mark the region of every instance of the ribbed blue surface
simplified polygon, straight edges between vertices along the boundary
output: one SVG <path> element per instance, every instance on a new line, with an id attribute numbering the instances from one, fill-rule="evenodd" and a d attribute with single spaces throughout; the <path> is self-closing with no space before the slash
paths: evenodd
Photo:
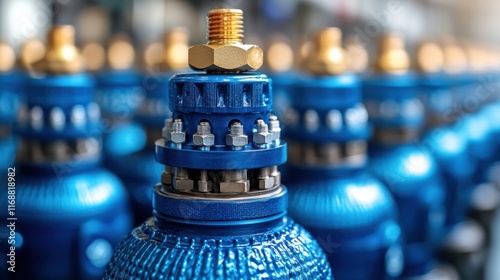
<path id="1" fill-rule="evenodd" d="M 369 148 L 370 162 L 369 166 L 372 174 L 388 186 L 394 197 L 400 211 L 400 223 L 404 232 L 406 262 L 404 275 L 408 276 L 423 275 L 430 269 L 433 261 L 432 255 L 446 233 L 444 227 L 446 215 L 445 198 L 445 190 L 440 177 L 437 163 L 425 149 L 414 144 L 409 144 L 390 146 L 372 144 Z"/>
<path id="2" fill-rule="evenodd" d="M 16 267 L 24 269 L 18 269 L 15 276 L 19 279 L 98 279 L 102 276 L 107 261 L 111 256 L 112 250 L 129 230 L 131 226 L 131 222 L 128 210 L 123 202 L 126 198 L 126 194 L 117 178 L 110 173 L 101 169 L 95 169 L 91 171 L 81 173 L 76 171 L 59 178 L 53 175 L 38 176 L 23 173 L 18 170 L 16 177 L 16 231 L 22 238 L 16 238 Z M 103 241 L 104 246 L 94 251 L 88 247 L 96 240 Z M 0 196 L 2 208 L 7 209 L 7 193 L 3 192 Z M 6 210 L 1 218 L 5 219 Z"/>
<path id="3" fill-rule="evenodd" d="M 108 268 L 104 279 L 267 279 L 332 279 L 330 269 L 321 249 L 306 231 L 288 218 L 281 218 L 272 224 L 257 229 L 254 227 L 237 234 L 229 227 L 222 227 L 218 229 L 219 234 L 215 234 L 193 226 L 181 227 L 173 225 L 167 230 L 162 230 L 155 226 L 153 218 L 133 231 L 118 247 Z"/>

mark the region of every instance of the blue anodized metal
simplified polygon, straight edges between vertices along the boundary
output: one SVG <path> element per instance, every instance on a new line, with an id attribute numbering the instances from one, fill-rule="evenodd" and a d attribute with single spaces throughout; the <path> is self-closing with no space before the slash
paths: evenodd
<path id="1" fill-rule="evenodd" d="M 95 100 L 101 109 L 104 123 L 104 132 L 103 145 L 105 161 L 107 167 L 113 170 L 115 160 L 113 158 L 127 155 L 140 150 L 144 147 L 146 141 L 146 137 L 140 125 L 132 121 L 133 115 L 144 97 L 144 93 L 141 76 L 133 70 L 106 70 L 97 74 L 96 79 L 96 89 Z"/>
<path id="2" fill-rule="evenodd" d="M 434 264 L 434 253 L 445 234 L 444 225 L 446 216 L 445 199 L 445 188 L 439 175 L 439 167 L 436 161 L 426 149 L 419 144 L 417 139 L 404 140 L 390 139 L 395 142 L 375 142 L 370 144 L 369 149 L 370 163 L 369 167 L 372 173 L 389 187 L 400 210 L 400 223 L 404 234 L 405 246 L 404 250 L 405 262 L 404 277 L 420 276 L 429 272 Z M 375 130 L 386 131 L 397 130 L 417 131 L 423 125 L 424 117 L 424 109 L 417 95 L 417 86 L 415 78 L 410 74 L 393 75 L 389 74 L 371 76 L 363 82 L 363 96 L 372 122 Z"/>
<path id="3" fill-rule="evenodd" d="M 448 229 L 465 219 L 470 205 L 470 198 L 474 184 L 473 179 L 475 164 L 467 148 L 468 144 L 467 140 L 452 127 L 453 115 L 452 109 L 455 101 L 453 94 L 453 86 L 455 77 L 440 73 L 438 74 L 421 74 L 418 81 L 419 85 L 421 98 L 425 107 L 428 129 L 421 138 L 420 145 L 431 153 L 438 162 L 443 180 L 446 187 L 446 210 L 447 214 L 445 224 Z"/>
<path id="4" fill-rule="evenodd" d="M 131 222 L 126 193 L 118 179 L 113 175 L 99 166 L 102 142 L 99 107 L 93 101 L 93 80 L 85 74 L 73 74 L 69 75 L 49 75 L 42 77 L 32 77 L 27 81 L 26 98 L 16 130 L 21 140 L 15 177 L 16 182 L 14 215 L 17 219 L 15 223 L 16 238 L 14 243 L 17 272 L 10 275 L 17 279 L 100 279 L 116 245 L 130 229 Z M 7 192 L 2 191 L 0 196 L 2 209 L 7 209 Z M 2 211 L 3 220 L 8 211 Z"/>
<path id="5" fill-rule="evenodd" d="M 329 162 L 324 158 L 326 145 L 338 145 L 339 149 L 345 148 L 349 145 L 363 143 L 370 137 L 367 113 L 362 103 L 360 82 L 356 76 L 347 74 L 337 76 L 327 77 L 304 77 L 297 82 L 291 94 L 291 107 L 288 115 L 297 115 L 296 119 L 286 124 L 285 137 L 289 143 L 290 159 L 286 166 L 285 182 L 290 189 L 289 213 L 297 222 L 306 227 L 320 244 L 328 257 L 335 279 L 393 279 L 399 276 L 403 268 L 403 257 L 400 243 L 401 231 L 397 221 L 398 212 L 395 203 L 386 187 L 365 171 L 366 157 L 363 150 L 360 154 L 346 155 L 339 162 Z M 297 153 L 308 153 L 307 147 L 317 149 L 317 159 L 297 157 Z M 349 156 L 359 158 L 349 162 Z"/>
<path id="6" fill-rule="evenodd" d="M 121 178 L 129 194 L 135 219 L 135 224 L 138 225 L 151 216 L 153 211 L 152 204 L 152 199 L 153 187 L 159 180 L 164 167 L 155 160 L 154 151 L 154 141 L 161 137 L 161 131 L 165 123 L 165 116 L 171 115 L 168 102 L 168 81 L 173 74 L 169 73 L 159 73 L 154 75 L 147 74 L 143 76 L 143 83 L 145 95 L 138 107 L 134 118 L 143 128 L 146 132 L 147 139 L 146 144 L 141 150 L 125 156 L 122 160 L 113 162 L 114 166 L 112 170 Z"/>
<path id="7" fill-rule="evenodd" d="M 213 74 L 179 74 L 170 79 L 170 108 L 173 113 L 173 125 L 184 124 L 177 131 L 174 126 L 166 132 L 185 132 L 185 141 L 179 142 L 176 135 L 158 140 L 156 144 L 156 157 L 159 162 L 175 169 L 175 175 L 171 182 L 163 181 L 156 185 L 153 196 L 154 217 L 135 229 L 118 248 L 107 270 L 106 279 L 138 278 L 145 279 L 257 279 L 261 278 L 284 279 L 331 279 L 331 273 L 326 259 L 320 247 L 304 229 L 286 216 L 287 198 L 287 189 L 276 181 L 272 188 L 266 189 L 255 188 L 257 181 L 250 180 L 251 189 L 239 192 L 225 192 L 223 187 L 229 173 L 238 172 L 252 176 L 252 170 L 283 163 L 286 159 L 286 143 L 277 138 L 266 144 L 258 145 L 251 135 L 255 132 L 254 124 L 259 119 L 268 123 L 272 104 L 271 82 L 265 75 L 253 74 L 218 75 Z M 181 189 L 183 181 L 178 176 L 183 168 L 187 169 L 190 177 L 205 170 L 209 182 L 213 183 L 213 191 L 207 190 L 201 191 L 202 176 L 192 181 L 199 181 L 188 189 Z M 198 131 L 199 122 L 209 123 L 214 141 L 212 146 L 198 149 L 192 138 Z M 225 140 L 236 120 L 243 125 L 243 133 L 248 136 L 248 143 L 239 147 L 227 145 Z M 245 182 L 246 177 L 240 179 L 238 184 Z"/>

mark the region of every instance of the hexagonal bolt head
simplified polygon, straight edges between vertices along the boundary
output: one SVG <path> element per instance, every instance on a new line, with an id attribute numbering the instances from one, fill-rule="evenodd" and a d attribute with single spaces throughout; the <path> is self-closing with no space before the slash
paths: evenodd
<path id="1" fill-rule="evenodd" d="M 194 181 L 189 179 L 174 179 L 175 181 L 175 189 L 179 190 L 180 191 L 189 191 L 193 190 L 194 186 Z"/>
<path id="2" fill-rule="evenodd" d="M 236 193 L 249 192 L 250 190 L 250 185 L 248 179 L 247 181 L 241 182 L 221 182 L 220 185 L 220 192 L 223 193 Z"/>
<path id="3" fill-rule="evenodd" d="M 186 139 L 186 133 L 184 132 L 177 132 L 170 130 L 167 134 L 167 139 L 170 139 L 170 141 L 177 144 L 184 143 Z"/>
<path id="4" fill-rule="evenodd" d="M 248 143 L 248 136 L 246 135 L 237 135 L 229 134 L 227 135 L 226 136 L 226 145 L 230 146 L 239 147 L 243 147 L 247 145 Z"/>
<path id="5" fill-rule="evenodd" d="M 163 172 L 162 171 L 161 178 L 161 183 L 164 185 L 171 185 L 172 183 L 172 175 L 171 173 Z"/>
<path id="6" fill-rule="evenodd" d="M 275 178 L 273 177 L 269 177 L 264 179 L 259 179 L 259 189 L 268 189 L 272 188 L 275 184 Z"/>
<path id="7" fill-rule="evenodd" d="M 260 47 L 253 45 L 240 44 L 224 45 L 212 45 L 205 44 L 201 45 L 195 45 L 189 49 L 189 65 L 194 70 L 218 71 L 225 72 L 223 71 L 239 72 L 255 70 L 259 69 L 263 63 L 263 51 Z"/>
<path id="8" fill-rule="evenodd" d="M 208 134 L 206 135 L 198 134 L 197 133 L 193 135 L 193 143 L 198 146 L 207 146 L 205 147 L 213 146 L 215 141 L 215 139 L 214 134 Z"/>

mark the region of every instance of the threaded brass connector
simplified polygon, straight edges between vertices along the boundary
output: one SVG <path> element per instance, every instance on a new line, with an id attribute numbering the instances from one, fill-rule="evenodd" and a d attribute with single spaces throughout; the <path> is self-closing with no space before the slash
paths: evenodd
<path id="1" fill-rule="evenodd" d="M 319 31 L 315 36 L 312 48 L 308 53 L 304 63 L 304 68 L 313 74 L 320 75 L 338 75 L 347 72 L 349 67 L 346 51 L 342 47 L 342 33 L 340 29 L 336 28 L 326 28 Z"/>
<path id="2" fill-rule="evenodd" d="M 159 64 L 161 70 L 166 71 L 177 71 L 184 70 L 188 68 L 188 29 L 177 27 L 179 28 L 174 28 L 165 33 L 164 40 L 163 50 L 163 54 L 161 60 Z"/>
<path id="3" fill-rule="evenodd" d="M 419 72 L 424 73 L 436 73 L 442 71 L 444 67 L 444 53 L 441 47 L 437 44 L 433 42 L 425 41 L 427 42 L 421 42 L 418 46 L 415 58 L 416 58 L 415 67 Z"/>
<path id="4" fill-rule="evenodd" d="M 410 59 L 408 54 L 405 50 L 405 44 L 403 38 L 400 34 L 386 34 L 381 37 L 379 43 L 379 48 L 377 57 L 373 66 L 375 72 L 384 73 L 399 74 L 404 73 L 409 70 L 410 66 Z"/>
<path id="5" fill-rule="evenodd" d="M 84 69 L 84 63 L 83 59 L 75 45 L 75 31 L 73 26 L 67 25 L 61 25 L 59 26 L 55 26 L 49 31 L 48 40 L 48 49 L 44 57 L 33 65 L 36 70 L 39 71 L 52 74 L 68 74 L 80 72 Z"/>
<path id="6" fill-rule="evenodd" d="M 0 72 L 6 72 L 10 71 L 13 67 L 15 63 L 15 54 L 11 46 L 6 43 L 2 42 L 0 42 Z"/>
<path id="7" fill-rule="evenodd" d="M 210 72 L 220 72 L 224 73 L 241 72 L 259 69 L 263 63 L 263 51 L 259 46 L 243 44 L 243 12 L 238 9 L 216 9 L 209 12 L 207 18 L 208 27 L 207 30 L 207 44 L 198 45 L 194 46 L 189 49 L 189 66 L 194 70 L 204 70 Z"/>

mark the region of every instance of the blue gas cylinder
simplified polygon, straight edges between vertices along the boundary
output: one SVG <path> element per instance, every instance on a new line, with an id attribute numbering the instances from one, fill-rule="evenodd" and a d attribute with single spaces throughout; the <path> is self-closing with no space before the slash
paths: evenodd
<path id="1" fill-rule="evenodd" d="M 166 122 L 162 139 L 156 141 L 156 159 L 162 164 L 170 167 L 162 175 L 162 182 L 156 185 L 153 195 L 154 218 L 135 229 L 116 251 L 107 271 L 106 279 L 128 278 L 132 276 L 144 279 L 154 277 L 182 277 L 191 279 L 244 278 L 258 278 L 266 275 L 271 278 L 284 279 L 299 277 L 321 279 L 330 277 L 329 267 L 320 248 L 307 232 L 286 216 L 287 191 L 280 183 L 280 175 L 274 167 L 286 161 L 286 144 L 269 131 L 261 132 L 262 122 L 270 122 L 270 113 L 272 102 L 270 81 L 265 75 L 257 74 L 222 75 L 190 74 L 178 74 L 170 80 L 170 107 L 173 113 L 172 119 Z M 274 265 L 278 258 L 283 265 Z"/>
<path id="2" fill-rule="evenodd" d="M 144 147 L 146 140 L 145 133 L 139 124 L 133 121 L 133 116 L 138 106 L 144 97 L 144 93 L 141 76 L 133 70 L 119 70 L 111 69 L 100 72 L 96 76 L 96 87 L 95 100 L 101 109 L 104 126 L 103 145 L 105 161 L 106 166 L 114 171 L 114 162 L 121 157 L 139 151 Z"/>
<path id="3" fill-rule="evenodd" d="M 464 221 L 470 207 L 470 198 L 474 186 L 473 177 L 475 170 L 475 162 L 472 158 L 468 150 L 468 143 L 467 139 L 457 132 L 453 127 L 453 123 L 452 108 L 454 104 L 453 87 L 455 77 L 447 75 L 443 73 L 428 73 L 419 75 L 418 81 L 421 99 L 425 108 L 426 120 L 426 130 L 418 144 L 432 154 L 436 160 L 439 166 L 441 176 L 446 187 L 445 205 L 447 214 L 445 224 L 448 230 L 458 223 Z"/>
<path id="4" fill-rule="evenodd" d="M 335 279 L 385 279 L 398 278 L 403 268 L 403 256 L 400 243 L 401 231 L 397 221 L 398 214 L 395 203 L 386 187 L 366 172 L 366 141 L 370 135 L 367 112 L 361 102 L 361 84 L 354 75 L 344 74 L 337 76 L 309 77 L 305 76 L 297 82 L 291 95 L 291 105 L 288 115 L 296 115 L 286 125 L 285 136 L 289 144 L 289 161 L 286 167 L 284 179 L 290 190 L 289 213 L 299 223 L 305 226 L 319 243 L 327 255 Z"/>
<path id="5" fill-rule="evenodd" d="M 372 123 L 374 127 L 374 141 L 369 145 L 370 169 L 372 173 L 389 187 L 400 209 L 400 221 L 404 234 L 405 246 L 404 244 L 405 262 L 404 277 L 422 276 L 430 272 L 434 264 L 434 253 L 445 234 L 444 225 L 446 217 L 445 196 L 445 188 L 441 179 L 437 162 L 426 149 L 418 143 L 418 132 L 424 121 L 424 108 L 417 95 L 417 84 L 415 78 L 410 74 L 388 74 L 375 75 L 365 80 L 363 87 L 364 100 Z"/>
<path id="6" fill-rule="evenodd" d="M 3 190 L 0 196 L 2 208 L 8 210 L 1 214 L 3 219 L 12 223 L 9 234 L 15 236 L 7 253 L 15 254 L 16 273 L 10 274 L 13 279 L 100 279 L 116 245 L 131 228 L 131 222 L 126 193 L 118 178 L 100 167 L 102 127 L 98 105 L 93 102 L 94 82 L 87 74 L 71 74 L 60 69 L 72 64 L 66 61 L 58 61 L 56 73 L 29 78 L 26 86 L 24 110 L 20 117 L 15 131 L 21 140 L 16 165 L 12 171 L 10 188 Z M 50 46 L 54 46 L 54 39 L 61 38 L 56 45 L 73 54 L 72 39 L 75 33 L 71 26 L 56 26 L 51 31 Z M 55 64 L 46 56 L 42 62 L 44 72 Z M 77 58 L 77 55 L 68 57 Z"/>

